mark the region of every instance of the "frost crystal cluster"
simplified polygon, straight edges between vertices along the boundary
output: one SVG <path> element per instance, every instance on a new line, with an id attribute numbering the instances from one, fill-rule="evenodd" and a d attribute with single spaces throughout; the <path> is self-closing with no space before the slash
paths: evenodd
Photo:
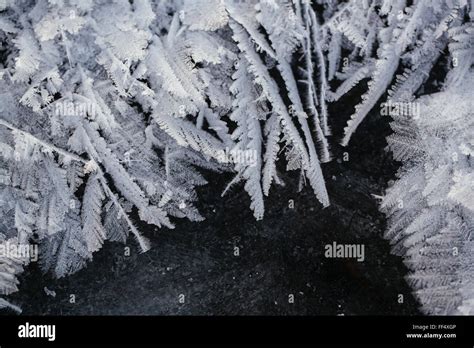
<path id="1" fill-rule="evenodd" d="M 315 70 L 324 65 L 319 39 L 318 20 L 309 2 L 192 0 L 186 1 L 0 1 L 1 76 L 0 85 L 0 235 L 2 243 L 39 243 L 42 267 L 60 277 L 78 271 L 107 240 L 123 240 L 132 232 L 143 251 L 150 247 L 137 226 L 137 219 L 151 225 L 173 227 L 170 217 L 202 219 L 193 205 L 195 186 L 207 183 L 197 169 L 235 170 L 236 176 L 232 183 L 244 180 L 256 219 L 262 218 L 264 211 L 263 195 L 268 195 L 272 182 L 280 182 L 275 164 L 283 151 L 288 170 L 300 170 L 303 180 L 308 182 L 323 205 L 329 202 L 319 161 L 329 161 L 327 113 L 325 103 L 316 92 L 324 84 L 315 81 Z M 4 295 L 17 290 L 17 275 L 28 260 L 17 255 L 4 256 L 0 260 L 0 282 Z"/>
<path id="2" fill-rule="evenodd" d="M 351 1 L 340 5 L 334 15 L 325 22 L 322 28 L 327 44 L 322 45 L 327 53 L 328 79 L 339 82 L 335 91 L 327 93 L 327 101 L 337 101 L 362 81 L 368 81 L 368 89 L 345 128 L 342 145 L 348 145 L 351 136 L 368 113 L 381 101 L 380 116 L 391 116 L 394 134 L 387 139 L 395 159 L 403 163 L 396 182 L 388 191 L 380 208 L 388 214 L 389 224 L 385 235 L 392 243 L 394 253 L 403 256 L 411 272 L 407 278 L 421 304 L 424 312 L 430 314 L 474 314 L 474 266 L 472 257 L 474 220 L 474 180 L 472 156 L 474 137 L 474 117 L 473 110 L 474 76 L 472 72 L 474 61 L 474 3 L 470 1 L 415 1 L 391 1 Z M 424 95 L 433 85 L 442 92 Z M 447 75 L 441 81 L 436 75 Z"/>
<path id="3" fill-rule="evenodd" d="M 384 199 L 382 207 L 389 214 L 391 223 L 387 235 L 394 244 L 394 250 L 404 255 L 414 273 L 409 277 L 428 313 L 471 312 L 473 307 L 472 273 L 469 266 L 472 223 L 472 122 L 473 6 L 472 0 L 356 0 L 345 2 L 332 0 L 93 0 L 0 0 L 0 244 L 10 252 L 0 254 L 0 295 L 17 291 L 17 276 L 32 257 L 6 246 L 39 245 L 39 257 L 43 269 L 61 277 L 81 269 L 106 240 L 123 241 L 132 233 L 143 252 L 150 247 L 139 225 L 172 228 L 174 218 L 203 219 L 194 205 L 197 198 L 195 187 L 206 184 L 201 170 L 236 173 L 228 188 L 241 181 L 251 200 L 250 206 L 256 219 L 264 218 L 264 200 L 273 184 L 283 184 L 278 172 L 284 167 L 299 174 L 300 187 L 308 184 L 323 207 L 330 205 L 320 164 L 331 160 L 328 103 L 336 102 L 362 81 L 369 84 L 346 127 L 341 145 L 347 146 L 352 134 L 370 111 L 388 95 L 388 107 L 402 103 L 421 103 L 421 108 L 395 114 L 390 108 L 395 134 L 389 138 L 390 148 L 403 164 L 399 177 Z M 448 61 L 442 69 L 447 75 L 439 93 L 423 96 L 425 85 L 432 85 L 434 67 L 445 57 Z"/>
<path id="4" fill-rule="evenodd" d="M 398 174 L 398 179 L 388 191 L 382 203 L 382 208 L 389 215 L 389 225 L 385 237 L 390 239 L 395 253 L 404 256 L 405 262 L 411 271 L 407 279 L 428 314 L 474 314 L 474 264 L 472 255 L 474 248 L 474 101 L 474 70 L 467 72 L 459 83 L 448 87 L 445 91 L 421 97 L 416 102 L 420 103 L 420 115 L 416 117 L 398 116 L 391 124 L 395 134 L 388 138 L 389 145 L 395 156 L 403 165 Z"/>

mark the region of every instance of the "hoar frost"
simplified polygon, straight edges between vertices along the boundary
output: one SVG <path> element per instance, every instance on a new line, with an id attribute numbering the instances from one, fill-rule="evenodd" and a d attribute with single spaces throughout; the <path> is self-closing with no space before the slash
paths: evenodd
<path id="1" fill-rule="evenodd" d="M 198 198 L 194 187 L 207 184 L 198 168 L 216 171 L 233 171 L 236 175 L 227 188 L 241 181 L 251 200 L 251 208 L 256 219 L 264 218 L 264 200 L 273 184 L 282 184 L 276 162 L 285 162 L 286 170 L 299 172 L 300 186 L 308 184 L 323 207 L 331 204 L 320 164 L 331 160 L 330 142 L 340 141 L 332 137 L 327 103 L 336 102 L 362 81 L 368 81 L 368 89 L 349 120 L 341 143 L 348 146 L 352 134 L 370 111 L 388 94 L 386 114 L 394 119 L 395 135 L 388 140 L 396 158 L 412 169 L 401 174 L 387 196 L 405 183 L 417 198 L 404 204 L 413 207 L 400 224 L 391 225 L 387 234 L 396 244 L 408 234 L 414 235 L 400 251 L 434 237 L 418 230 L 428 223 L 436 225 L 439 217 L 446 223 L 463 229 L 439 234 L 439 246 L 457 239 L 463 266 L 458 265 L 455 282 L 433 283 L 418 275 L 413 289 L 427 293 L 419 296 L 428 312 L 472 311 L 473 288 L 470 284 L 469 247 L 471 221 L 445 211 L 446 207 L 472 209 L 468 183 L 473 183 L 468 159 L 472 154 L 472 137 L 452 137 L 443 119 L 425 124 L 410 124 L 425 120 L 428 108 L 415 104 L 443 52 L 449 52 L 445 93 L 462 93 L 455 85 L 472 88 L 464 82 L 473 62 L 473 1 L 424 1 L 378 0 L 340 2 L 335 0 L 259 0 L 246 1 L 224 0 L 105 1 L 81 0 L 32 2 L 5 0 L 0 3 L 0 243 L 39 243 L 42 268 L 60 277 L 81 269 L 106 240 L 125 241 L 131 232 L 144 252 L 151 246 L 137 226 L 137 221 L 160 227 L 173 228 L 174 218 L 203 219 L 192 203 Z M 5 295 L 17 290 L 17 276 L 29 262 L 28 258 L 0 256 L 0 288 Z M 452 104 L 447 111 L 449 125 L 471 132 L 470 119 L 462 103 Z M 444 286 L 454 295 L 452 303 L 432 302 L 431 292 Z M 426 160 L 427 148 L 438 151 L 444 159 L 457 152 L 458 161 L 442 163 Z M 427 259 L 407 258 L 419 274 Z M 405 223 L 416 218 L 420 214 L 418 227 L 407 227 Z M 442 274 L 442 267 L 434 266 L 430 274 Z M 443 178 L 440 190 L 431 176 Z M 433 94 L 433 100 L 445 98 L 443 94 Z M 382 209 L 389 209 L 386 197 Z"/>

